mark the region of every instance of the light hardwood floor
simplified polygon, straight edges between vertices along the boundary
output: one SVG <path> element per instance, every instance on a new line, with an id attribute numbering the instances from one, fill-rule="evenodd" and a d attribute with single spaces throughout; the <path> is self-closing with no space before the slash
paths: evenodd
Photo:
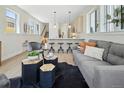
<path id="1" fill-rule="evenodd" d="M 0 73 L 4 73 L 8 78 L 12 78 L 16 77 L 21 76 L 21 60 L 26 58 L 28 56 L 26 55 L 28 54 L 24 53 L 22 54 L 21 54 L 6 61 L 2 62 L 2 66 L 0 66 Z M 60 54 L 56 53 L 57 57 L 58 55 L 58 60 L 60 63 L 63 62 L 67 62 L 68 64 L 75 65 L 73 60 L 73 56 L 70 52 L 69 54 L 65 53 L 58 53 Z"/>

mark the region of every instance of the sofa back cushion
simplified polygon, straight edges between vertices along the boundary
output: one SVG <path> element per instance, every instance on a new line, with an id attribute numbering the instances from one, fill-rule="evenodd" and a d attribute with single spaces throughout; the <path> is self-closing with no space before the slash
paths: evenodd
<path id="1" fill-rule="evenodd" d="M 110 46 L 111 46 L 111 42 L 99 40 L 93 40 L 91 39 L 88 41 L 92 42 L 96 42 L 96 47 L 100 48 L 104 48 L 104 52 L 102 57 L 104 61 L 107 61 L 107 58 Z"/>
<path id="2" fill-rule="evenodd" d="M 112 43 L 111 47 L 110 47 L 107 59 L 107 61 L 114 65 L 124 65 L 124 44 Z"/>
<path id="3" fill-rule="evenodd" d="M 95 47 L 87 46 L 86 47 L 84 54 L 84 55 L 92 57 L 97 59 L 102 60 L 102 56 L 103 56 L 104 49 Z"/>
<path id="4" fill-rule="evenodd" d="M 111 46 L 111 42 L 98 40 L 97 43 L 97 47 L 100 48 L 104 48 L 105 49 L 103 55 L 103 60 L 106 61 L 107 61 L 107 58 L 110 46 Z"/>

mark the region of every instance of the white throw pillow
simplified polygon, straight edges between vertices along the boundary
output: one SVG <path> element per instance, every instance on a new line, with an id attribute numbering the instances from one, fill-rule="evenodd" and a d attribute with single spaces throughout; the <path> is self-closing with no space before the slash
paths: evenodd
<path id="1" fill-rule="evenodd" d="M 102 60 L 102 56 L 103 56 L 104 49 L 95 47 L 87 46 L 86 46 L 85 50 L 84 55 L 88 56 Z"/>

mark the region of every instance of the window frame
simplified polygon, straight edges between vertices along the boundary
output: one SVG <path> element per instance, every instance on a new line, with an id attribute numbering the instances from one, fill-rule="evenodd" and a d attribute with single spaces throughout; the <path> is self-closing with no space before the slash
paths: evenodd
<path id="1" fill-rule="evenodd" d="M 6 8 L 5 11 L 6 25 L 6 27 L 8 27 L 8 23 L 12 21 L 14 22 L 12 22 L 15 26 L 13 27 L 14 31 L 15 32 L 9 32 L 11 33 L 20 34 L 21 33 L 20 30 L 20 18 L 19 13 L 18 13 L 14 10 L 10 8 Z M 7 16 L 6 13 L 8 11 L 14 14 L 15 16 L 15 18 Z"/>
<path id="2" fill-rule="evenodd" d="M 100 29 L 100 9 L 97 8 L 99 7 L 96 7 L 94 8 L 90 11 L 88 12 L 87 17 L 87 32 L 85 33 L 93 33 L 100 32 L 97 30 Z M 95 19 L 94 23 L 95 31 L 91 32 L 91 28 L 90 30 L 91 26 L 91 14 L 94 13 L 95 13 L 94 19 Z M 99 28 L 98 28 L 97 24 L 99 23 Z M 99 13 L 99 18 L 98 16 Z M 98 21 L 99 21 L 99 22 L 98 23 Z"/>

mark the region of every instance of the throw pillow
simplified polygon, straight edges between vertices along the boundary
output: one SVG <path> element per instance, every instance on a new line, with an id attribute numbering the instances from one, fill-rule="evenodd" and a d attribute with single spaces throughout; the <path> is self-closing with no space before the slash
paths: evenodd
<path id="1" fill-rule="evenodd" d="M 80 52 L 80 53 L 84 53 L 85 47 L 85 42 L 81 42 L 80 42 L 78 47 L 77 45 L 77 47 Z M 84 50 L 83 51 L 83 49 L 84 49 Z"/>
<path id="2" fill-rule="evenodd" d="M 97 47 L 96 46 L 96 42 L 85 42 L 87 46 Z"/>
<path id="3" fill-rule="evenodd" d="M 79 45 L 78 49 L 79 49 L 81 53 L 84 53 L 86 45 L 88 46 L 92 46 L 95 47 L 96 46 L 96 42 L 80 42 Z"/>
<path id="4" fill-rule="evenodd" d="M 104 49 L 95 47 L 87 46 L 86 46 L 85 50 L 84 55 L 92 57 L 97 59 L 102 60 L 102 56 L 103 56 Z"/>
<path id="5" fill-rule="evenodd" d="M 77 50 L 81 51 L 80 52 L 80 53 L 84 53 L 85 49 L 84 47 L 77 46 Z"/>
<path id="6" fill-rule="evenodd" d="M 79 46 L 80 44 L 80 47 L 86 47 L 86 45 L 89 46 L 96 47 L 96 42 L 80 42 Z"/>
<path id="7" fill-rule="evenodd" d="M 80 52 L 84 54 L 85 48 L 86 47 L 80 47 Z"/>
<path id="8" fill-rule="evenodd" d="M 80 42 L 79 45 L 81 47 L 85 47 L 86 46 L 85 42 Z"/>

